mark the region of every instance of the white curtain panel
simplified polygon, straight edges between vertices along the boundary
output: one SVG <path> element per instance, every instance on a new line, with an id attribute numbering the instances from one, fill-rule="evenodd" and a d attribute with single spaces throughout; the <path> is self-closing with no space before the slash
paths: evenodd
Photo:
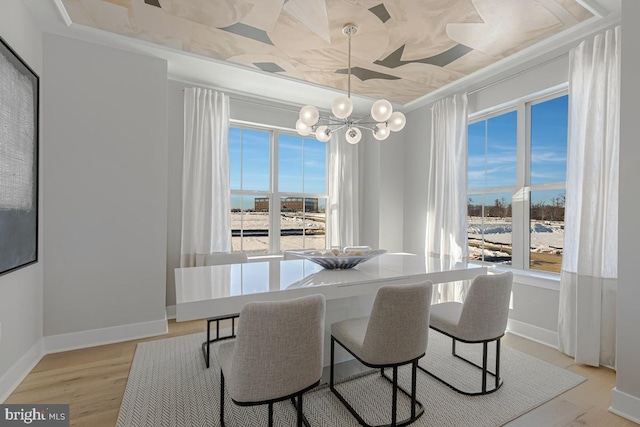
<path id="1" fill-rule="evenodd" d="M 429 173 L 427 184 L 427 205 L 425 251 L 428 265 L 435 267 L 434 263 L 448 268 L 458 262 L 466 261 L 468 257 L 466 220 L 467 216 L 467 202 L 466 198 L 467 180 L 467 94 L 461 94 L 446 98 L 435 103 L 432 109 L 432 125 Z M 464 296 L 466 286 L 461 281 L 434 288 L 434 302 L 461 301 Z"/>
<path id="2" fill-rule="evenodd" d="M 230 202 L 229 161 L 228 135 L 229 127 L 229 98 L 225 94 L 206 89 L 196 88 L 186 88 L 184 94 L 184 156 L 183 163 L 181 267 L 202 266 L 207 255 L 213 252 L 231 251 Z"/>
<path id="3" fill-rule="evenodd" d="M 341 247 L 359 245 L 359 193 L 358 144 L 350 144 L 345 140 L 345 132 L 341 131 L 333 134 L 329 144 L 329 195 L 328 218 L 328 233 L 327 246 L 332 247 Z"/>
<path id="4" fill-rule="evenodd" d="M 581 43 L 570 52 L 569 94 L 570 98 L 570 124 L 568 148 L 564 252 L 560 288 L 559 327 L 559 349 L 576 358 L 577 362 L 593 365 L 615 366 L 616 309 L 618 244 L 618 182 L 620 107 L 620 26 Z"/>

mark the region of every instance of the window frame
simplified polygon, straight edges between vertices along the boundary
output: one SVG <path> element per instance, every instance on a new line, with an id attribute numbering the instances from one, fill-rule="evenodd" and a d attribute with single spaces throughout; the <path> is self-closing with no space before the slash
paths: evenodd
<path id="1" fill-rule="evenodd" d="M 242 196 L 263 197 L 269 199 L 269 221 L 268 254 L 256 253 L 250 255 L 255 257 L 276 255 L 284 253 L 280 250 L 281 238 L 280 220 L 281 216 L 281 206 L 279 202 L 282 198 L 297 197 L 304 199 L 309 198 L 325 199 L 325 218 L 328 213 L 329 195 L 329 143 L 326 143 L 325 168 L 326 172 L 325 179 L 325 193 L 284 192 L 280 192 L 278 183 L 279 175 L 279 135 L 287 135 L 305 139 L 311 139 L 299 135 L 295 129 L 230 119 L 229 124 L 230 128 L 254 130 L 269 132 L 270 167 L 269 190 L 235 190 L 230 188 L 230 196 L 238 195 Z M 328 221 L 325 219 L 325 238 L 328 238 L 327 227 Z M 302 161 L 304 165 L 304 151 Z M 242 185 L 242 174 L 241 176 L 241 187 Z M 245 250 L 241 245 L 241 250 Z"/>
<path id="2" fill-rule="evenodd" d="M 568 84 L 562 84 L 497 106 L 473 113 L 468 115 L 467 127 L 473 124 L 493 118 L 513 111 L 517 111 L 516 172 L 516 186 L 497 187 L 469 190 L 467 182 L 466 197 L 511 192 L 512 196 L 512 256 L 510 265 L 499 264 L 481 260 L 474 260 L 474 262 L 489 266 L 512 269 L 535 274 L 551 275 L 559 278 L 559 273 L 530 268 L 530 214 L 531 202 L 530 197 L 532 191 L 557 190 L 566 190 L 566 176 L 565 181 L 532 185 L 530 176 L 531 154 L 531 132 L 532 126 L 531 107 L 538 104 L 557 98 L 568 95 Z M 568 117 L 568 129 L 570 124 L 570 115 Z M 468 153 L 468 138 L 467 140 L 467 157 Z"/>

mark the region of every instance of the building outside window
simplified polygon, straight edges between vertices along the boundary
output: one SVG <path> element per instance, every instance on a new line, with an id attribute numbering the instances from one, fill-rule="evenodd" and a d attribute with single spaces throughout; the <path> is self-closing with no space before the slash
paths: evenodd
<path id="1" fill-rule="evenodd" d="M 262 254 L 279 253 L 289 249 L 324 249 L 326 245 L 326 224 L 328 145 L 313 138 L 306 138 L 273 128 L 231 127 L 229 133 L 230 159 L 231 208 L 232 246 L 234 251 L 245 251 L 251 254 Z"/>
<path id="2" fill-rule="evenodd" d="M 563 92 L 531 100 L 519 101 L 506 109 L 488 114 L 479 113 L 472 116 L 468 128 L 468 213 L 467 224 L 470 259 L 508 265 L 518 268 L 560 272 L 562 259 L 564 232 L 564 210 L 567 152 L 568 112 L 568 96 Z"/>

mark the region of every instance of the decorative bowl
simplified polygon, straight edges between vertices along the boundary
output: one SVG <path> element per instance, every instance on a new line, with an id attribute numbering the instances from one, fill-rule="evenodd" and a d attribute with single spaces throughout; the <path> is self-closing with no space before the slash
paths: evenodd
<path id="1" fill-rule="evenodd" d="M 361 255 L 352 255 L 348 252 L 345 254 L 334 255 L 333 253 L 327 252 L 320 253 L 317 251 L 290 251 L 301 259 L 306 259 L 319 265 L 326 269 L 338 270 L 339 269 L 349 269 L 354 267 L 361 263 L 387 252 L 386 250 L 381 249 L 379 250 L 371 250 L 357 251 L 363 254 Z"/>

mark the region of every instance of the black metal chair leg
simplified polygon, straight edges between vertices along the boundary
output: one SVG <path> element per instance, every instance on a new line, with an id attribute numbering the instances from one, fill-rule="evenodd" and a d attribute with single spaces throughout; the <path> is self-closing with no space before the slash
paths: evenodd
<path id="1" fill-rule="evenodd" d="M 452 338 L 452 352 L 453 356 L 479 369 L 482 375 L 481 391 L 477 392 L 470 392 L 460 389 L 419 365 L 418 368 L 435 379 L 459 393 L 470 396 L 489 394 L 494 392 L 501 388 L 503 383 L 500 377 L 500 337 L 493 340 L 478 342 L 469 342 L 472 344 L 483 344 L 483 359 L 482 364 L 478 364 L 456 353 L 455 349 L 457 340 L 447 334 L 443 334 Z M 495 371 L 491 372 L 488 368 L 488 343 L 492 341 L 496 341 L 496 362 Z M 487 375 L 493 376 L 495 381 L 495 386 L 489 390 L 487 388 Z M 443 333 L 436 329 L 435 330 L 441 333 Z"/>
<path id="2" fill-rule="evenodd" d="M 412 363 L 412 377 L 411 400 L 411 419 L 415 418 L 416 412 L 416 405 L 417 383 L 417 368 L 418 362 L 417 360 Z"/>
<path id="3" fill-rule="evenodd" d="M 484 341 L 483 346 L 483 356 L 482 377 L 482 393 L 486 393 L 487 381 L 487 369 L 488 343 Z"/>
<path id="4" fill-rule="evenodd" d="M 224 426 L 224 375 L 221 370 L 220 391 L 220 422 L 221 426 Z"/>
<path id="5" fill-rule="evenodd" d="M 496 342 L 496 356 L 495 377 L 495 387 L 497 388 L 499 387 L 500 377 L 500 346 L 501 348 L 500 337 Z"/>
<path id="6" fill-rule="evenodd" d="M 331 337 L 330 366 L 330 389 L 333 389 L 334 385 L 334 355 L 335 341 L 333 337 Z"/>
<path id="7" fill-rule="evenodd" d="M 394 426 L 397 424 L 397 405 L 398 383 L 398 370 L 397 366 L 393 366 L 393 380 L 392 403 L 392 420 L 391 425 Z"/>
<path id="8" fill-rule="evenodd" d="M 269 427 L 273 427 L 273 403 L 269 403 L 268 406 L 268 425 Z"/>
<path id="9" fill-rule="evenodd" d="M 302 411 L 303 405 L 303 398 L 301 393 L 298 398 L 297 413 L 297 425 L 298 427 L 302 427 L 303 425 L 303 415 Z"/>
<path id="10" fill-rule="evenodd" d="M 225 315 L 206 319 L 207 323 L 207 337 L 206 341 L 202 343 L 202 350 L 205 361 L 206 368 L 210 368 L 210 348 L 211 344 L 220 341 L 235 338 L 235 320 L 240 314 L 233 314 L 231 315 Z M 232 326 L 231 335 L 220 337 L 220 321 L 230 319 L 232 320 Z M 216 322 L 216 337 L 212 339 L 211 336 L 211 323 Z"/>
<path id="11" fill-rule="evenodd" d="M 207 326 L 207 334 L 206 353 L 206 357 L 205 361 L 206 363 L 206 367 L 209 368 L 210 364 L 210 332 L 209 323 Z"/>
<path id="12" fill-rule="evenodd" d="M 295 395 L 299 397 L 300 405 L 297 404 L 296 401 L 295 397 L 291 397 L 291 401 L 293 405 L 297 412 L 298 412 L 299 409 L 299 421 L 300 425 L 304 425 L 306 427 L 310 427 L 310 425 L 306 417 L 303 412 L 303 410 L 302 397 L 303 393 L 299 393 L 301 394 Z"/>

